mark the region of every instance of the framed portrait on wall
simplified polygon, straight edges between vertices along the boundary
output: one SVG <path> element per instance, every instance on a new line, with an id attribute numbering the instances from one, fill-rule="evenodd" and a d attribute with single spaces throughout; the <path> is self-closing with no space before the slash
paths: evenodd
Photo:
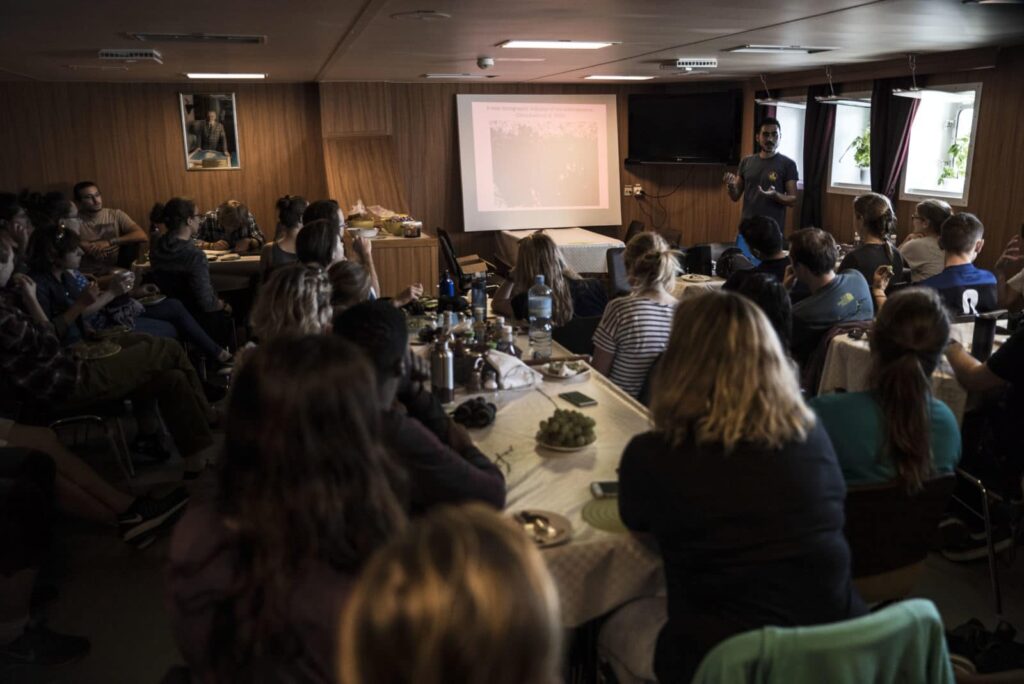
<path id="1" fill-rule="evenodd" d="M 241 168 L 238 141 L 238 126 L 235 93 L 179 93 L 180 107 L 187 171 L 229 170 Z"/>

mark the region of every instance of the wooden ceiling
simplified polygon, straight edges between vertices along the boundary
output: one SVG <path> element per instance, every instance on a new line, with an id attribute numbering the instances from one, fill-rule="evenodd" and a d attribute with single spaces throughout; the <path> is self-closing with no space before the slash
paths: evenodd
<path id="1" fill-rule="evenodd" d="M 1024 43 L 1024 4 L 965 5 L 959 0 L 789 0 L 775 4 L 757 0 L 518 0 L 502 3 L 486 0 L 229 0 L 162 3 L 116 0 L 85 2 L 68 0 L 2 1 L 0 28 L 0 80 L 139 82 L 182 82 L 186 71 L 268 72 L 271 82 L 358 81 L 421 82 L 424 72 L 487 74 L 492 82 L 580 83 L 587 74 L 651 75 L 660 83 L 729 79 L 896 58 L 909 53 L 922 54 Z M 266 43 L 256 45 L 140 42 L 127 36 L 134 32 L 251 34 L 266 35 Z M 511 38 L 605 40 L 619 43 L 609 48 L 587 51 L 501 49 L 495 45 Z M 148 48 L 161 50 L 164 64 L 140 62 L 126 66 L 97 59 L 100 48 Z M 833 47 L 833 51 L 814 54 L 734 54 L 723 50 L 748 43 Z M 716 57 L 720 67 L 708 74 L 686 75 L 659 69 L 660 62 L 683 57 Z M 397 14 L 427 9 L 450 14 L 450 19 L 429 21 L 392 18 Z M 499 60 L 488 71 L 477 69 L 477 58 L 485 55 Z"/>

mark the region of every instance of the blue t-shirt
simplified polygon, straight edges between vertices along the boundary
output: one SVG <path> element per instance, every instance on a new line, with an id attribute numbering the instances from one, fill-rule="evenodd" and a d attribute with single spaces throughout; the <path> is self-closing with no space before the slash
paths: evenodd
<path id="1" fill-rule="evenodd" d="M 941 273 L 921 281 L 919 285 L 936 289 L 948 309 L 955 315 L 972 315 L 998 309 L 997 278 L 989 271 L 977 268 L 972 263 L 946 267 Z"/>
<path id="2" fill-rule="evenodd" d="M 792 352 L 797 362 L 804 363 L 811 356 L 820 340 L 829 329 L 840 323 L 871 320 L 874 316 L 874 307 L 868 284 L 859 271 L 851 270 L 836 275 L 829 284 L 793 305 L 792 312 L 793 323 Z"/>
<path id="3" fill-rule="evenodd" d="M 881 407 L 871 392 L 824 394 L 809 401 L 830 437 L 846 482 L 851 485 L 887 482 L 899 476 L 896 467 L 884 453 L 885 437 L 885 425 Z M 930 428 L 930 442 L 933 468 L 937 476 L 952 473 L 961 456 L 960 434 L 955 416 L 945 403 L 929 396 Z"/>

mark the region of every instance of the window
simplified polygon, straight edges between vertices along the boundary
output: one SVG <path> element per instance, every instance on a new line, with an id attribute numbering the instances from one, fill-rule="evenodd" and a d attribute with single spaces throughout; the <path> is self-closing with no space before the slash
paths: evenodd
<path id="1" fill-rule="evenodd" d="M 778 148 L 779 153 L 795 161 L 801 185 L 803 181 L 803 147 L 804 137 L 805 107 L 788 106 L 780 104 L 776 109 L 776 117 L 779 121 L 782 133 Z"/>
<path id="2" fill-rule="evenodd" d="M 921 91 L 921 100 L 911 128 L 908 158 L 904 173 L 901 199 L 916 200 L 932 197 L 945 199 L 953 204 L 966 205 L 972 157 L 972 143 L 975 134 L 977 104 L 981 88 L 980 83 L 932 88 Z"/>
<path id="3" fill-rule="evenodd" d="M 870 104 L 865 99 L 864 106 L 857 106 L 842 104 L 836 104 L 836 117 L 831 156 L 829 188 L 831 192 L 850 194 L 858 194 L 870 189 Z"/>

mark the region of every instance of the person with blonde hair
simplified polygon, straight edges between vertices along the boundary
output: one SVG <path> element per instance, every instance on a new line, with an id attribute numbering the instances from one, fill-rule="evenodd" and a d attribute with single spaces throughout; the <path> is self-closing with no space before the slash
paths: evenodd
<path id="1" fill-rule="evenodd" d="M 668 599 L 643 600 L 626 606 L 610 620 L 602 634 L 602 649 L 636 675 L 665 682 L 689 682 L 704 654 L 727 637 L 767 625 L 788 626 L 815 625 L 847 619 L 864 613 L 864 607 L 852 584 L 850 551 L 843 535 L 845 484 L 829 438 L 802 399 L 796 374 L 766 316 L 753 302 L 730 292 L 713 292 L 681 302 L 675 314 L 671 338 L 654 379 L 651 409 L 654 430 L 634 437 L 624 451 L 619 470 L 620 483 L 619 510 L 623 522 L 633 531 L 653 533 L 664 560 Z M 637 655 L 635 645 L 646 633 L 650 649 Z M 628 663 L 620 656 L 631 651 L 635 654 Z"/>
<path id="2" fill-rule="evenodd" d="M 266 284 L 261 287 L 251 318 L 253 333 L 261 343 L 284 336 L 291 337 L 329 332 L 332 315 L 331 296 L 331 286 L 326 271 L 314 263 L 309 265 L 296 263 L 287 265 L 275 270 Z"/>
<path id="3" fill-rule="evenodd" d="M 942 224 L 952 215 L 952 208 L 947 202 L 937 199 L 927 199 L 917 204 L 911 219 L 912 231 L 900 246 L 900 252 L 911 267 L 911 282 L 916 283 L 942 272 L 945 264 L 945 254 L 939 243 L 939 238 Z"/>
<path id="4" fill-rule="evenodd" d="M 530 539 L 509 520 L 479 504 L 438 508 L 413 523 L 403 534 L 377 552 L 360 577 L 342 619 L 339 671 L 341 684 L 553 684 L 560 679 L 561 631 L 556 589 L 541 556 Z"/>
<path id="5" fill-rule="evenodd" d="M 601 316 L 607 303 L 607 294 L 603 285 L 596 279 L 580 277 L 567 263 L 561 250 L 550 237 L 540 230 L 519 241 L 516 265 L 511 279 L 507 281 L 496 294 L 492 307 L 496 313 L 522 320 L 528 319 L 528 291 L 534 285 L 536 276 L 543 275 L 547 286 L 552 289 L 552 320 L 555 327 L 565 326 L 574 316 L 592 317 Z"/>
<path id="6" fill-rule="evenodd" d="M 673 293 L 674 280 L 678 270 L 676 255 L 658 233 L 645 232 L 632 237 L 625 250 L 624 260 L 632 291 L 628 295 L 616 299 L 609 303 L 594 335 L 594 368 L 611 379 L 615 384 L 634 397 L 639 395 L 651 366 L 667 346 L 671 329 L 673 313 L 678 302 Z"/>
<path id="7" fill-rule="evenodd" d="M 839 272 L 852 269 L 860 272 L 868 283 L 872 283 L 875 273 L 880 266 L 890 266 L 893 270 L 891 281 L 895 283 L 904 283 L 909 281 L 910 269 L 900 252 L 889 241 L 889 237 L 895 235 L 897 220 L 889 198 L 879 193 L 870 192 L 856 196 L 853 202 L 854 214 L 854 228 L 862 235 L 862 245 L 846 255 L 838 268 Z"/>
<path id="8" fill-rule="evenodd" d="M 261 250 L 265 238 L 252 213 L 245 204 L 237 200 L 229 200 L 202 216 L 197 236 L 197 243 L 200 248 L 206 250 L 231 250 L 237 253 L 242 253 Z"/>

